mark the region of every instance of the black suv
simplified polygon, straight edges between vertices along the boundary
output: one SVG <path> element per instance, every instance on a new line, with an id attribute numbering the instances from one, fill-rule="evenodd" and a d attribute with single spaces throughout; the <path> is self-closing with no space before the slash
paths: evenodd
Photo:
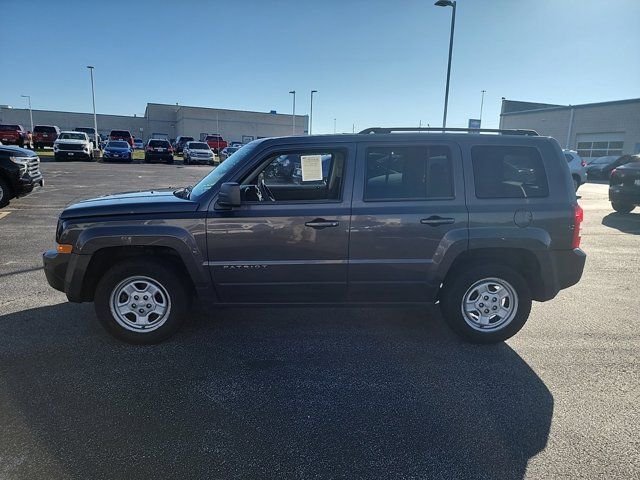
<path id="1" fill-rule="evenodd" d="M 182 154 L 183 152 L 184 147 L 188 142 L 193 141 L 194 141 L 194 138 L 189 136 L 178 136 L 175 141 L 173 145 L 176 154 Z"/>
<path id="2" fill-rule="evenodd" d="M 40 161 L 36 153 L 30 150 L 12 146 L 0 146 L 0 208 L 6 206 L 12 198 L 22 196 L 28 194 L 35 188 L 44 185 L 43 177 L 40 171 Z"/>
<path id="3" fill-rule="evenodd" d="M 170 164 L 174 163 L 173 148 L 171 144 L 168 140 L 160 139 L 150 139 L 146 145 L 145 152 L 144 163 L 150 163 L 159 160 Z"/>
<path id="4" fill-rule="evenodd" d="M 586 256 L 579 248 L 582 211 L 577 203 L 569 170 L 558 141 L 527 131 L 492 131 L 499 134 L 420 132 L 376 128 L 356 134 L 259 139 L 244 146 L 194 186 L 176 190 L 128 193 L 76 203 L 62 211 L 56 230 L 57 249 L 44 253 L 44 266 L 48 282 L 74 302 L 94 301 L 98 318 L 110 333 L 131 343 L 156 343 L 174 334 L 186 318 L 191 298 L 198 296 L 219 305 L 311 304 L 318 305 L 355 305 L 420 304 L 438 301 L 447 324 L 462 337 L 474 342 L 486 343 L 506 340 L 520 330 L 529 316 L 532 300 L 545 301 L 580 280 Z"/>

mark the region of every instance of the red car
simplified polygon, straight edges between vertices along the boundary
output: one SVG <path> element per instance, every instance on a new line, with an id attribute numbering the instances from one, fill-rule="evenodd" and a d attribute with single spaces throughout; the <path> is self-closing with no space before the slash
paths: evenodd
<path id="1" fill-rule="evenodd" d="M 33 133 L 33 144 L 36 149 L 41 149 L 46 146 L 53 147 L 54 143 L 58 136 L 60 132 L 60 128 L 57 126 L 39 125 L 35 125 Z"/>
<path id="2" fill-rule="evenodd" d="M 113 130 L 110 132 L 109 139 L 112 140 L 123 140 L 127 142 L 128 142 L 132 149 L 134 148 L 134 139 L 130 132 L 129 131 L 119 130 Z"/>
<path id="3" fill-rule="evenodd" d="M 227 140 L 226 142 L 221 135 L 217 134 L 210 134 L 212 135 L 207 135 L 204 141 L 208 144 L 212 151 L 219 153 L 223 149 L 228 146 Z"/>
<path id="4" fill-rule="evenodd" d="M 13 125 L 5 124 L 0 126 L 0 141 L 5 145 L 17 145 L 21 147 L 28 143 L 27 138 L 27 132 L 22 125 Z"/>

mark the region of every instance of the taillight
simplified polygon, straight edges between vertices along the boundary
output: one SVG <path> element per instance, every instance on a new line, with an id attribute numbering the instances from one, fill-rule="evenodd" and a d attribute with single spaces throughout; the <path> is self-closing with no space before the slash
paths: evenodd
<path id="1" fill-rule="evenodd" d="M 152 147 L 148 145 L 146 148 L 147 151 L 153 151 L 153 147 Z"/>
<path id="2" fill-rule="evenodd" d="M 173 147 L 170 146 L 168 149 L 168 152 L 171 153 L 174 151 Z"/>
<path id="3" fill-rule="evenodd" d="M 581 165 L 582 167 L 586 167 L 586 162 L 583 160 L 581 160 Z"/>
<path id="4" fill-rule="evenodd" d="M 584 213 L 582 208 L 578 204 L 574 208 L 574 225 L 573 229 L 572 250 L 580 247 L 581 238 L 580 233 L 581 224 L 584 218 Z"/>

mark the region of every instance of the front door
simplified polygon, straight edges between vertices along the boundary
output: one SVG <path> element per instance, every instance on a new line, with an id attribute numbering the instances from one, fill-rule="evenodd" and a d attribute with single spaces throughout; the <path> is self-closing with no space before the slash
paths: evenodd
<path id="1" fill-rule="evenodd" d="M 213 283 L 222 302 L 237 303 L 332 303 L 346 300 L 348 241 L 351 204 L 351 187 L 354 166 L 355 146 L 350 145 L 279 148 L 265 152 L 253 170 L 237 180 L 241 185 L 242 205 L 230 211 L 211 210 L 207 222 L 208 263 Z"/>
<path id="2" fill-rule="evenodd" d="M 462 166 L 459 148 L 455 143 L 447 142 L 396 144 L 367 142 L 359 145 L 353 195 L 349 264 L 349 300 L 359 302 L 412 302 L 431 301 L 440 286 L 436 272 L 445 252 L 450 248 L 466 249 L 468 238 L 468 215 L 465 202 Z"/>

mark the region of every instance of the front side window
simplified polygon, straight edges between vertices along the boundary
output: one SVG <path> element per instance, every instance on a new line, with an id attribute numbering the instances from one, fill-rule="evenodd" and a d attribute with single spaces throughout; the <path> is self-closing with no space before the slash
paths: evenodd
<path id="1" fill-rule="evenodd" d="M 242 192 L 243 200 L 249 202 L 283 202 L 336 201 L 340 200 L 345 171 L 345 152 L 338 150 L 332 151 L 284 152 L 271 156 L 259 169 L 248 176 L 242 183 Z"/>
<path id="2" fill-rule="evenodd" d="M 405 147 L 376 147 L 368 148 L 366 152 L 366 179 L 364 201 L 407 200 L 422 200 L 453 197 L 452 153 L 448 146 L 407 146 Z"/>
<path id="3" fill-rule="evenodd" d="M 546 174 L 540 153 L 537 148 L 525 146 L 503 146 L 484 145 L 471 147 L 474 177 L 475 191 L 477 198 L 520 198 L 543 197 L 548 196 L 548 186 Z"/>

